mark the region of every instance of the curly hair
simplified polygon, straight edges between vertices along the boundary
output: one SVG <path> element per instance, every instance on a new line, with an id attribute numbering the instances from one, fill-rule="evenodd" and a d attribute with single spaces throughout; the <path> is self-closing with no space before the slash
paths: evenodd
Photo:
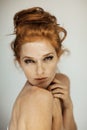
<path id="1" fill-rule="evenodd" d="M 13 50 L 15 58 L 18 60 L 20 59 L 20 55 L 21 47 L 22 45 L 28 42 L 33 42 L 37 40 L 40 40 L 45 39 L 49 40 L 51 44 L 52 44 L 56 51 L 59 58 L 62 55 L 65 50 L 64 48 L 63 50 L 62 43 L 65 38 L 67 34 L 67 31 L 57 23 L 57 21 L 56 17 L 52 15 L 48 12 L 44 11 L 45 10 L 39 7 L 34 7 L 32 8 L 26 9 L 16 13 L 14 17 L 14 33 L 16 36 L 16 37 L 13 42 L 12 40 L 11 47 Z M 60 34 L 62 32 L 63 34 L 62 38 Z"/>

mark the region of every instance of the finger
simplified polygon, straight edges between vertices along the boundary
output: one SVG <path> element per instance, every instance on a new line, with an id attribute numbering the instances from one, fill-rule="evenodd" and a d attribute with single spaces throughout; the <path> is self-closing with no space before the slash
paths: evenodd
<path id="1" fill-rule="evenodd" d="M 65 85 L 66 88 L 70 89 L 69 83 L 68 85 L 67 85 L 62 82 L 56 78 L 54 78 L 53 83 L 57 83 L 63 85 Z"/>
<path id="2" fill-rule="evenodd" d="M 65 96 L 61 93 L 59 94 L 54 94 L 53 96 L 54 98 L 58 98 L 59 100 L 59 98 L 63 100 L 65 99 Z"/>
<path id="3" fill-rule="evenodd" d="M 68 92 L 65 90 L 61 89 L 57 88 L 59 89 L 56 89 L 52 91 L 51 90 L 52 94 L 57 94 L 61 93 L 67 95 L 68 95 Z"/>
<path id="4" fill-rule="evenodd" d="M 50 84 L 52 85 L 48 86 L 48 90 L 50 90 L 50 91 L 58 88 L 59 86 L 59 84 Z"/>
<path id="5" fill-rule="evenodd" d="M 58 88 L 63 89 L 68 91 L 68 88 L 64 85 L 58 84 L 53 84 L 55 85 L 50 85 L 48 88 L 49 91 L 55 90 L 56 89 L 60 89 Z"/>

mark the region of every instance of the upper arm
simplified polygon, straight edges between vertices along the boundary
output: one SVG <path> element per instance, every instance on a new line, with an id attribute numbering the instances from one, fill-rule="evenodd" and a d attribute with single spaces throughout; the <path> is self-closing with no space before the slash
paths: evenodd
<path id="1" fill-rule="evenodd" d="M 22 102 L 20 107 L 21 109 L 20 108 L 20 113 L 19 115 L 17 128 L 19 128 L 16 130 L 51 130 L 52 120 L 52 97 L 50 93 L 43 91 L 40 90 L 38 93 L 38 91 L 34 93 L 33 92 L 31 96 L 29 96 L 29 100 L 27 96 L 24 98 Z"/>
<path id="2" fill-rule="evenodd" d="M 19 102 L 17 101 L 15 101 L 14 105 L 12 110 L 11 117 L 8 128 L 8 130 L 17 130 L 17 122 L 18 124 L 17 120 L 19 116 Z"/>

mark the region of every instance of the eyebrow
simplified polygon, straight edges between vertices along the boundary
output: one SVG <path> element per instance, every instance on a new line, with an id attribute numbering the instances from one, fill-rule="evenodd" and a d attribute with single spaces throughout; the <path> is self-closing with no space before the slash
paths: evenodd
<path id="1" fill-rule="evenodd" d="M 26 56 L 25 55 L 22 59 L 28 58 L 32 59 L 36 59 L 34 57 Z M 49 55 L 54 54 L 53 52 L 51 53 L 49 53 L 42 56 L 45 57 Z"/>

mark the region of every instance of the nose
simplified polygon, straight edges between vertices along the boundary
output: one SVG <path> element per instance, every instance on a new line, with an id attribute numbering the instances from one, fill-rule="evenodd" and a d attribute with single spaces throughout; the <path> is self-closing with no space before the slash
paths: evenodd
<path id="1" fill-rule="evenodd" d="M 42 63 L 37 63 L 36 71 L 38 76 L 42 76 L 44 73 L 44 67 Z"/>

